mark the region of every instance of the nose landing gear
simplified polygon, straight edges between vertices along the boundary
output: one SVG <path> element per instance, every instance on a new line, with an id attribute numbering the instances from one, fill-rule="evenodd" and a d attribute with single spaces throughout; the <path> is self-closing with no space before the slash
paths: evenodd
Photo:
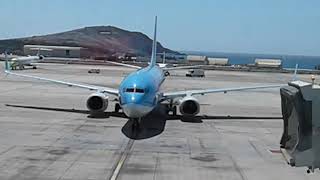
<path id="1" fill-rule="evenodd" d="M 313 166 L 309 166 L 307 170 L 308 175 L 310 173 L 314 173 L 315 168 Z"/>
<path id="2" fill-rule="evenodd" d="M 132 131 L 135 132 L 135 131 L 140 129 L 141 119 L 142 118 L 133 118 L 133 122 Z"/>

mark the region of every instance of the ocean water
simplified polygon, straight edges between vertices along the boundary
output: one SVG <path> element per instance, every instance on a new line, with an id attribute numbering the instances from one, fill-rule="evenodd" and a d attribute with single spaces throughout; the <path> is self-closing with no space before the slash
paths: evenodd
<path id="1" fill-rule="evenodd" d="M 283 64 L 283 68 L 294 68 L 297 63 L 301 69 L 314 69 L 316 65 L 320 65 L 320 56 L 308 56 L 288 55 L 277 55 L 259 54 L 255 54 L 235 53 L 228 53 L 208 52 L 200 52 L 186 51 L 182 53 L 193 55 L 202 55 L 210 57 L 224 57 L 229 58 L 229 63 L 232 64 L 253 64 L 256 58 L 266 58 L 281 59 Z"/>

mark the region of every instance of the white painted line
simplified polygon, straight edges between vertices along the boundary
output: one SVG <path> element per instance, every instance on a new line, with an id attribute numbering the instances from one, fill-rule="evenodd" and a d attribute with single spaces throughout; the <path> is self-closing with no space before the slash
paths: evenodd
<path id="1" fill-rule="evenodd" d="M 115 168 L 111 177 L 110 180 L 116 180 L 118 178 L 120 171 L 122 168 L 126 160 L 134 142 L 134 140 L 130 139 L 127 144 L 123 152 L 122 153 L 120 158 L 118 162 L 117 163 L 116 168 Z"/>

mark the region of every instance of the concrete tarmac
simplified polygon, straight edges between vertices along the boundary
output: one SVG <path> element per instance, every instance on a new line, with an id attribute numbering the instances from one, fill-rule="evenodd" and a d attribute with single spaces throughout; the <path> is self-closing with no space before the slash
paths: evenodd
<path id="1" fill-rule="evenodd" d="M 42 180 L 119 179 L 163 179 L 168 180 L 177 179 L 262 180 L 273 179 L 285 179 L 296 180 L 319 179 L 319 173 L 318 169 L 314 174 L 307 174 L 305 168 L 294 168 L 289 166 L 278 151 L 280 138 L 282 133 L 282 119 L 263 119 L 258 117 L 281 117 L 281 111 L 279 89 L 270 89 L 211 94 L 206 96 L 199 96 L 201 107 L 200 115 L 225 117 L 230 116 L 257 117 L 257 119 L 229 119 L 219 118 L 203 120 L 203 123 L 189 123 L 178 121 L 167 121 L 165 131 L 158 136 L 143 140 L 130 140 L 122 134 L 121 129 L 127 120 L 122 118 L 113 117 L 96 119 L 87 117 L 87 114 L 9 107 L 5 104 L 85 110 L 87 97 L 93 92 L 87 90 L 54 84 L 46 82 L 5 75 L 1 66 L 0 81 L 0 180 L 38 179 Z M 291 74 L 239 72 L 206 71 L 206 78 L 185 78 L 185 70 L 172 72 L 163 85 L 163 91 L 191 89 L 232 87 L 279 83 L 285 83 L 291 78 Z M 117 87 L 125 75 L 131 72 L 131 69 L 119 67 L 52 64 L 40 64 L 37 70 L 15 71 L 22 73 L 67 81 L 113 87 Z M 101 74 L 88 74 L 87 71 L 92 68 L 101 68 Z M 113 111 L 115 102 L 110 102 L 107 111 Z M 298 75 L 302 79 L 309 80 L 310 75 Z"/>

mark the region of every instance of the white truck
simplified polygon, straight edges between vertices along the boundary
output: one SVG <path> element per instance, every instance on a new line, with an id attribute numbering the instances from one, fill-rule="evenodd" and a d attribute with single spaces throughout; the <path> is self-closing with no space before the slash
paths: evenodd
<path id="1" fill-rule="evenodd" d="M 205 77 L 205 74 L 203 69 L 190 69 L 186 74 L 187 77 Z"/>

